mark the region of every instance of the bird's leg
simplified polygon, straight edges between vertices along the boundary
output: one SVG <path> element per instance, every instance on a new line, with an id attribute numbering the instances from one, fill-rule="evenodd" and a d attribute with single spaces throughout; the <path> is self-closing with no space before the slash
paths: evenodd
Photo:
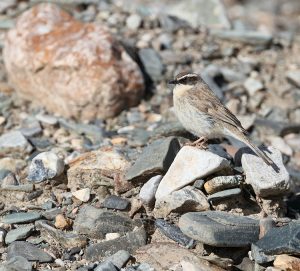
<path id="1" fill-rule="evenodd" d="M 195 141 L 191 143 L 189 143 L 186 145 L 196 147 L 200 149 L 205 149 L 203 150 L 207 149 L 207 143 L 208 139 L 205 137 L 201 137 Z"/>

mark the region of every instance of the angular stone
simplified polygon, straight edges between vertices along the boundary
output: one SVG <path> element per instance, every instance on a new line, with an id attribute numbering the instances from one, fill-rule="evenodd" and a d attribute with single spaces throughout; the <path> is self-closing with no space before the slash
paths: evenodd
<path id="1" fill-rule="evenodd" d="M 283 163 L 281 152 L 271 147 L 269 147 L 267 153 L 267 154 L 275 163 L 279 170 L 275 170 L 274 168 L 263 163 L 262 159 L 257 156 L 253 154 L 244 153 L 242 157 L 242 166 L 244 170 L 246 177 L 246 182 L 252 186 L 256 194 L 261 197 L 275 196 L 284 194 L 288 193 L 291 187 L 291 183 L 289 174 Z"/>
<path id="2" fill-rule="evenodd" d="M 85 236 L 79 235 L 74 232 L 65 232 L 61 230 L 59 230 L 54 227 L 48 221 L 40 220 L 35 223 L 35 225 L 41 232 L 41 236 L 50 243 L 53 243 L 53 241 L 67 249 L 71 249 L 72 248 L 77 247 L 81 248 L 86 246 L 87 244 L 87 239 Z"/>
<path id="3" fill-rule="evenodd" d="M 126 235 L 116 239 L 107 241 L 104 241 L 87 247 L 85 255 L 87 260 L 94 261 L 99 260 L 103 257 L 112 255 L 120 250 L 125 250 L 131 253 L 140 247 L 145 245 L 147 240 L 147 236 L 146 232 L 143 227 L 142 227 L 133 231 L 125 234 Z"/>
<path id="4" fill-rule="evenodd" d="M 195 243 L 194 240 L 187 236 L 183 234 L 181 230 L 175 225 L 169 223 L 162 219 L 157 219 L 155 222 L 156 227 L 166 236 L 176 242 L 184 246 L 184 247 L 191 248 L 193 247 Z"/>
<path id="5" fill-rule="evenodd" d="M 22 270 L 31 271 L 32 269 L 32 264 L 25 258 L 20 256 L 17 256 L 13 257 L 5 263 L 0 266 L 0 271 L 17 271 Z"/>
<path id="6" fill-rule="evenodd" d="M 126 180 L 136 182 L 144 182 L 150 178 L 156 175 L 163 174 L 168 170 L 180 148 L 180 145 L 177 139 L 173 137 L 163 139 L 159 139 L 153 142 L 148 146 L 144 149 L 142 153 L 132 167 L 131 166 L 125 176 Z"/>
<path id="7" fill-rule="evenodd" d="M 128 207 L 130 203 L 127 199 L 124 199 L 120 197 L 113 195 L 111 195 L 107 197 L 102 204 L 103 209 L 104 208 L 111 209 L 122 210 L 126 210 Z"/>
<path id="8" fill-rule="evenodd" d="M 110 262 L 119 269 L 121 269 L 127 262 L 131 256 L 129 252 L 125 250 L 120 250 L 105 260 Z"/>
<path id="9" fill-rule="evenodd" d="M 19 213 L 14 213 L 6 215 L 1 221 L 2 223 L 9 224 L 13 224 L 26 223 L 33 222 L 41 218 L 41 214 L 36 212 L 30 212 L 24 213 L 26 212 L 21 212 Z"/>
<path id="10" fill-rule="evenodd" d="M 140 190 L 139 197 L 143 203 L 144 204 L 151 207 L 154 204 L 155 200 L 155 194 L 157 190 L 158 186 L 160 182 L 163 177 L 162 175 L 158 175 L 153 177 L 142 186 Z"/>
<path id="11" fill-rule="evenodd" d="M 29 173 L 27 178 L 29 181 L 36 182 L 40 182 L 60 176 L 63 173 L 64 169 L 64 162 L 60 157 L 59 159 L 58 155 L 52 152 L 42 152 L 34 157 L 30 165 L 29 169 Z"/>
<path id="12" fill-rule="evenodd" d="M 243 191 L 239 188 L 236 188 L 232 189 L 228 189 L 223 191 L 217 192 L 208 196 L 207 198 L 208 202 L 216 201 L 220 200 L 234 197 L 239 196 L 242 192 Z"/>
<path id="13" fill-rule="evenodd" d="M 257 80 L 253 78 L 250 77 L 245 81 L 244 86 L 246 89 L 248 93 L 251 97 L 258 91 L 262 90 L 264 87 L 264 86 L 261 81 Z"/>
<path id="14" fill-rule="evenodd" d="M 300 270 L 300 259 L 295 257 L 284 254 L 282 255 L 278 255 L 273 263 L 274 267 L 278 268 L 283 271 L 295 270 L 294 271 Z"/>
<path id="15" fill-rule="evenodd" d="M 30 243 L 23 241 L 16 241 L 14 242 L 8 246 L 7 255 L 7 259 L 10 259 L 9 260 L 14 257 L 19 256 L 23 257 L 29 261 L 36 261 L 42 263 L 44 263 L 53 262 L 53 258 L 47 253 L 43 251 L 43 250 L 36 247 Z"/>
<path id="16" fill-rule="evenodd" d="M 12 131 L 1 135 L 0 138 L 0 156 L 3 156 L 7 154 L 12 154 L 16 156 L 22 156 L 22 154 L 27 154 L 31 152 L 32 151 L 32 147 L 30 144 L 20 131 Z"/>
<path id="17" fill-rule="evenodd" d="M 156 193 L 156 199 L 159 199 L 191 183 L 197 179 L 205 177 L 222 169 L 231 167 L 229 161 L 217 155 L 210 152 L 193 147 L 189 146 L 184 146 L 178 153 L 172 164 L 160 183 Z"/>
<path id="18" fill-rule="evenodd" d="M 76 198 L 82 201 L 83 202 L 88 202 L 90 198 L 90 192 L 91 194 L 90 188 L 83 188 L 85 189 L 81 189 L 73 192 L 72 195 Z"/>
<path id="19" fill-rule="evenodd" d="M 21 96 L 46 107 L 50 111 L 68 118 L 92 119 L 112 117 L 128 106 L 136 105 L 142 97 L 144 90 L 144 82 L 142 74 L 138 66 L 130 57 L 121 44 L 109 31 L 103 24 L 89 23 L 83 23 L 76 20 L 56 5 L 48 3 L 43 3 L 26 10 L 18 19 L 14 28 L 9 31 L 5 40 L 3 56 L 5 60 L 5 65 L 11 82 Z"/>
<path id="20" fill-rule="evenodd" d="M 121 174 L 127 170 L 130 164 L 126 157 L 121 153 L 110 147 L 105 147 L 98 150 L 82 154 L 69 163 L 69 170 L 67 171 L 68 181 L 68 186 L 72 191 L 76 191 L 77 189 L 90 188 L 90 189 L 98 187 L 109 180 L 109 185 L 114 185 L 110 183 L 114 178 L 117 174 Z"/>
<path id="21" fill-rule="evenodd" d="M 188 186 L 176 191 L 175 191 L 168 195 L 157 200 L 155 205 L 154 214 L 157 217 L 166 217 L 169 213 L 173 212 L 178 213 L 182 213 L 192 211 L 202 211 L 209 210 L 210 206 L 203 192 L 192 186 Z"/>
<path id="22" fill-rule="evenodd" d="M 289 223 L 288 225 L 280 227 L 276 227 L 271 229 L 265 234 L 263 238 L 254 243 L 251 248 L 252 256 L 257 263 L 261 264 L 273 261 L 276 255 L 281 254 L 300 255 L 300 221 L 296 220 Z"/>
<path id="23" fill-rule="evenodd" d="M 215 177 L 211 179 L 204 184 L 204 188 L 205 190 L 208 194 L 212 194 L 226 189 L 238 187 L 241 183 L 243 179 L 244 178 L 240 175 L 234 175 L 232 176 L 221 176 Z"/>
<path id="24" fill-rule="evenodd" d="M 130 219 L 130 218 L 124 215 L 110 211 L 94 208 L 96 207 L 85 205 L 87 206 L 82 207 L 79 212 L 75 220 L 73 228 L 80 234 L 85 234 L 92 238 L 103 239 L 107 233 L 120 233 L 125 234 L 123 233 L 129 232 L 133 230 L 135 226 L 140 226 L 141 224 L 139 221 Z"/>
<path id="25" fill-rule="evenodd" d="M 184 214 L 179 221 L 179 226 L 182 232 L 188 236 L 205 244 L 218 247 L 240 247 L 247 246 L 258 240 L 259 234 L 259 221 L 251 218 L 240 216 L 218 211 L 198 212 Z"/>
<path id="26" fill-rule="evenodd" d="M 286 77 L 289 82 L 295 86 L 299 88 L 300 88 L 300 70 L 292 70 L 294 71 L 289 71 L 286 73 Z"/>
<path id="27" fill-rule="evenodd" d="M 27 238 L 31 233 L 34 228 L 34 226 L 32 225 L 28 225 L 30 226 L 19 227 L 13 230 L 10 230 L 7 234 L 5 238 L 5 243 L 8 244 L 9 244 L 17 240 L 21 240 Z"/>

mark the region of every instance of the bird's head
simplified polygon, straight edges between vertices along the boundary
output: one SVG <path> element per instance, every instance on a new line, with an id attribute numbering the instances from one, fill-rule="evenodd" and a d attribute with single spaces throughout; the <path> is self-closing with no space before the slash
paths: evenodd
<path id="1" fill-rule="evenodd" d="M 181 72 L 183 73 L 179 73 L 173 80 L 169 81 L 169 84 L 180 85 L 193 86 L 202 81 L 202 79 L 199 74 L 193 73 Z"/>

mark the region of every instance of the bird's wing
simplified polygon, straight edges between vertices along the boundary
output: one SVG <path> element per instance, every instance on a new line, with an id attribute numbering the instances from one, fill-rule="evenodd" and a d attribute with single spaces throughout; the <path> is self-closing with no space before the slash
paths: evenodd
<path id="1" fill-rule="evenodd" d="M 188 95 L 189 103 L 194 107 L 201 112 L 205 113 L 213 119 L 217 119 L 222 122 L 224 122 L 233 127 L 235 127 L 239 130 L 244 134 L 247 134 L 247 132 L 242 126 L 240 122 L 230 110 L 224 106 L 215 94 L 211 91 L 207 85 L 202 84 L 199 88 L 199 85 L 194 88 L 190 90 L 190 95 Z"/>

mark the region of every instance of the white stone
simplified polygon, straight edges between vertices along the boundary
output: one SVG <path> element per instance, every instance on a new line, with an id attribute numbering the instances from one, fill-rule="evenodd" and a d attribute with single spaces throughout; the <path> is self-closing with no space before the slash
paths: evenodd
<path id="1" fill-rule="evenodd" d="M 72 195 L 83 202 L 88 202 L 90 198 L 90 188 L 83 188 L 85 189 L 81 189 L 76 191 L 72 193 Z"/>
<path id="2" fill-rule="evenodd" d="M 46 115 L 38 114 L 40 115 L 36 115 L 35 118 L 39 121 L 45 124 L 52 125 L 56 125 L 58 123 L 58 119 L 55 117 L 50 115 Z"/>
<path id="3" fill-rule="evenodd" d="M 108 233 L 105 235 L 105 239 L 108 241 L 109 240 L 113 240 L 119 238 L 121 236 L 120 233 Z"/>
<path id="4" fill-rule="evenodd" d="M 164 177 L 160 183 L 155 196 L 157 200 L 191 183 L 197 179 L 205 177 L 222 169 L 230 167 L 229 161 L 215 154 L 208 151 L 202 150 L 195 147 L 188 146 L 184 146 L 178 153 L 169 169 Z"/>
<path id="5" fill-rule="evenodd" d="M 281 151 L 282 153 L 287 155 L 290 156 L 293 154 L 293 151 L 291 147 L 286 143 L 284 139 L 278 136 L 272 136 L 268 137 L 269 140 L 271 145 L 275 148 Z"/>
<path id="6" fill-rule="evenodd" d="M 166 196 L 161 198 L 157 201 L 155 205 L 154 214 L 156 218 L 165 217 L 172 212 L 181 213 L 193 211 L 202 211 L 209 210 L 210 206 L 203 192 L 196 188 L 191 186 L 187 186 Z"/>
<path id="7" fill-rule="evenodd" d="M 137 14 L 133 14 L 129 16 L 126 21 L 126 24 L 129 29 L 136 30 L 139 28 L 142 22 L 142 18 Z"/>
<path id="8" fill-rule="evenodd" d="M 291 185 L 290 176 L 283 163 L 282 156 L 280 151 L 272 147 L 268 147 L 268 152 L 265 153 L 271 158 L 278 168 L 277 172 L 272 166 L 269 166 L 263 162 L 261 158 L 253 154 L 243 154 L 241 160 L 242 164 L 246 177 L 246 183 L 251 184 L 256 194 L 257 195 L 262 197 L 275 196 L 284 194 L 289 192 Z"/>
<path id="9" fill-rule="evenodd" d="M 253 78 L 250 77 L 245 81 L 244 86 L 249 94 L 251 96 L 252 96 L 258 91 L 263 89 L 264 87 L 264 86 L 261 81 L 257 80 Z"/>
<path id="10" fill-rule="evenodd" d="M 153 177 L 149 179 L 149 181 L 144 184 L 141 189 L 139 195 L 139 197 L 143 203 L 143 204 L 148 205 L 150 205 L 154 203 L 155 199 L 155 194 L 160 183 L 163 177 L 162 175 L 158 175 Z"/>
<path id="11" fill-rule="evenodd" d="M 27 153 L 31 151 L 32 147 L 27 140 L 20 131 L 11 131 L 0 136 L 0 154 L 3 153 L 9 153 L 12 151 L 26 152 Z"/>

